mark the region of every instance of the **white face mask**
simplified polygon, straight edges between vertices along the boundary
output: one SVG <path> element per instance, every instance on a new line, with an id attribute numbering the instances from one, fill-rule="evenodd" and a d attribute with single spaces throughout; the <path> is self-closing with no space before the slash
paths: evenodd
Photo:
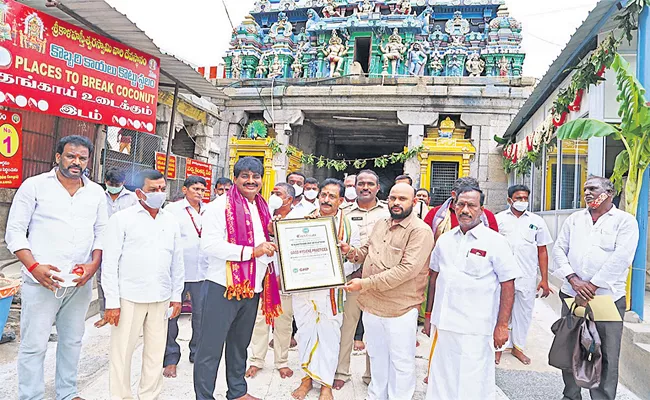
<path id="1" fill-rule="evenodd" d="M 269 199 L 268 204 L 269 208 L 272 212 L 282 207 L 283 205 L 283 199 L 278 196 L 274 194 L 272 194 Z"/>
<path id="2" fill-rule="evenodd" d="M 302 195 L 303 193 L 303 187 L 300 186 L 296 184 L 293 185 L 295 192 L 295 196 L 297 197 Z"/>
<path id="3" fill-rule="evenodd" d="M 518 202 L 513 202 L 512 207 L 516 210 L 520 212 L 523 212 L 527 210 L 529 205 L 529 202 L 525 202 L 517 201 Z"/>
<path id="4" fill-rule="evenodd" d="M 145 204 L 149 207 L 153 209 L 157 209 L 161 208 L 164 203 L 166 199 L 166 192 L 158 192 L 146 193 L 140 190 L 146 197 Z"/>
<path id="5" fill-rule="evenodd" d="M 309 200 L 313 200 L 318 196 L 318 192 L 319 191 L 311 189 L 313 190 L 307 190 L 304 192 L 304 196 Z"/>
<path id="6" fill-rule="evenodd" d="M 357 193 L 355 187 L 347 187 L 345 190 L 345 198 L 348 200 L 356 200 L 357 196 Z"/>

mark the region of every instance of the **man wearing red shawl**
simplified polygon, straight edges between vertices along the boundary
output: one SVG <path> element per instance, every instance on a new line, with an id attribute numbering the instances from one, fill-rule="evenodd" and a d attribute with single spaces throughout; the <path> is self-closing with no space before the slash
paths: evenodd
<path id="1" fill-rule="evenodd" d="M 282 312 L 277 280 L 267 278 L 273 267 L 272 262 L 276 247 L 269 239 L 268 225 L 271 218 L 268 205 L 259 193 L 262 185 L 263 164 L 255 157 L 243 157 L 234 166 L 235 187 L 208 205 L 203 218 L 201 249 L 208 258 L 206 277 L 202 291 L 204 310 L 202 321 L 202 332 L 195 359 L 194 386 L 197 400 L 214 400 L 217 372 L 225 344 L 226 375 L 228 386 L 227 399 L 256 400 L 248 393 L 245 378 L 247 351 L 251 338 L 261 296 L 263 312 L 269 324 Z"/>

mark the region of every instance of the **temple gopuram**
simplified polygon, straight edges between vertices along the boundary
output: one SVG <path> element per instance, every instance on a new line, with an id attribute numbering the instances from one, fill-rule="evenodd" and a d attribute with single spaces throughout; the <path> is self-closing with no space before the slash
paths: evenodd
<path id="1" fill-rule="evenodd" d="M 265 160 L 265 189 L 269 192 L 273 182 L 284 180 L 287 171 L 298 170 L 320 179 L 330 176 L 342 177 L 365 167 L 378 171 L 383 188 L 389 189 L 396 175 L 406 173 L 414 178 L 414 185 L 431 190 L 434 205 L 445 200 L 454 179 L 469 175 L 476 177 L 487 191 L 488 203 L 502 204 L 507 183 L 500 156 L 492 138 L 502 134 L 532 89 L 535 80 L 520 76 L 525 56 L 521 49 L 522 26 L 510 13 L 503 0 L 400 0 L 394 1 L 278 0 L 258 0 L 249 14 L 234 31 L 225 58 L 226 79 L 216 81 L 229 94 L 221 130 L 222 144 L 229 149 L 228 162 L 231 167 L 240 156 L 253 155 Z M 408 160 L 393 154 L 412 151 Z M 383 156 L 390 161 L 377 163 L 374 158 Z"/>

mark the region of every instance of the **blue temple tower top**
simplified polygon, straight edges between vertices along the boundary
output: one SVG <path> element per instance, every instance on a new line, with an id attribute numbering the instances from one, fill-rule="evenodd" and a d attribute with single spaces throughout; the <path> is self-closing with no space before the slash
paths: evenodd
<path id="1" fill-rule="evenodd" d="M 302 79 L 336 77 L 345 75 L 392 76 L 520 76 L 525 55 L 521 50 L 521 24 L 511 16 L 503 0 L 402 0 L 380 1 L 367 0 L 351 1 L 327 0 L 257 0 L 252 11 L 234 31 L 225 59 L 227 77 L 233 79 L 263 78 Z"/>

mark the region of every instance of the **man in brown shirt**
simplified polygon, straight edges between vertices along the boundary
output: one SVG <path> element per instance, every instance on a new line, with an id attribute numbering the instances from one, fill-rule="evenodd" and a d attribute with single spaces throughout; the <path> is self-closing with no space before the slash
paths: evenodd
<path id="1" fill-rule="evenodd" d="M 416 201 L 414 189 L 407 184 L 399 183 L 392 188 L 388 200 L 391 217 L 376 223 L 368 243 L 357 249 L 341 243 L 341 249 L 348 259 L 355 262 L 363 262 L 363 278 L 351 279 L 345 287 L 348 292 L 361 291 L 358 301 L 363 312 L 363 320 L 366 331 L 367 350 L 370 357 L 372 378 L 368 391 L 369 399 L 385 399 L 412 398 L 416 384 L 415 361 L 418 308 L 424 299 L 427 269 L 434 242 L 431 229 L 412 212 Z"/>

